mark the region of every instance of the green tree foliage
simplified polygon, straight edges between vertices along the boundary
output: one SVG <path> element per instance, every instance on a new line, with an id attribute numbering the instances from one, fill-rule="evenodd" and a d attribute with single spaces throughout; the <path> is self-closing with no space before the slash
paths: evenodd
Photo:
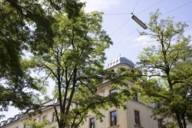
<path id="1" fill-rule="evenodd" d="M 34 54 L 42 54 L 48 52 L 47 50 L 52 46 L 53 38 L 54 34 L 52 28 L 52 24 L 54 21 L 54 15 L 60 11 L 53 5 L 60 5 L 60 10 L 66 8 L 69 17 L 72 18 L 78 15 L 80 8 L 83 4 L 77 1 L 68 1 L 70 0 L 58 1 L 59 0 L 54 1 L 48 0 L 50 1 L 43 0 L 39 1 L 33 0 L 0 0 L 0 47 L 0 101 L 0 110 L 4 110 L 8 105 L 12 105 L 20 108 L 21 109 L 32 106 L 32 100 L 31 96 L 34 95 L 32 90 L 39 90 L 39 88 L 34 81 L 30 76 L 30 73 L 26 65 L 26 63 L 22 62 L 23 56 L 26 56 L 24 51 L 30 52 Z"/>
<path id="2" fill-rule="evenodd" d="M 140 67 L 143 73 L 143 80 L 141 83 L 143 91 L 145 95 L 149 96 L 152 100 L 157 106 L 154 111 L 157 116 L 165 119 L 170 117 L 176 120 L 179 128 L 186 128 L 189 121 L 191 121 L 192 109 L 192 68 L 191 70 L 192 62 L 191 58 L 192 56 L 192 48 L 190 44 L 190 38 L 184 35 L 186 24 L 180 23 L 174 23 L 171 17 L 163 20 L 158 19 L 160 15 L 158 11 L 151 16 L 149 24 L 148 23 L 149 31 L 147 32 L 143 32 L 142 35 L 146 35 L 150 37 L 155 41 L 155 45 L 144 49 L 144 50 L 140 56 Z"/>
<path id="3" fill-rule="evenodd" d="M 0 3 L 0 45 L 0 92 L 1 90 L 0 99 L 0 106 L 1 110 L 5 110 L 8 105 L 12 105 L 22 109 L 26 107 L 31 108 L 33 103 L 32 102 L 32 90 L 37 90 L 39 89 L 34 82 L 34 80 L 29 76 L 29 72 L 22 65 L 22 56 L 24 56 L 23 50 L 31 50 L 36 53 L 40 51 L 36 49 L 39 47 L 50 47 L 51 45 L 49 37 L 52 35 L 51 25 L 50 20 L 51 22 L 52 18 L 46 14 L 44 10 L 42 9 L 41 5 L 34 1 L 25 1 L 5 0 L 1 0 Z"/>
<path id="4" fill-rule="evenodd" d="M 81 0 L 48 0 L 51 6 L 58 11 L 64 11 L 66 12 L 69 19 L 72 19 L 79 16 L 82 8 L 84 5 L 85 4 L 79 1 Z"/>
<path id="5" fill-rule="evenodd" d="M 96 114 L 98 118 L 103 117 L 99 110 L 99 108 L 107 109 L 109 106 L 114 104 L 118 106 L 118 97 L 123 97 L 123 94 L 110 96 L 106 96 L 98 95 L 98 87 L 103 81 L 102 77 L 104 73 L 103 65 L 105 60 L 104 53 L 105 49 L 109 47 L 111 43 L 111 40 L 104 30 L 102 28 L 102 17 L 100 13 L 96 12 L 89 13 L 85 13 L 81 11 L 78 17 L 72 18 L 68 17 L 65 13 L 58 13 L 55 17 L 56 21 L 53 25 L 53 31 L 55 35 L 53 39 L 53 46 L 47 50 L 50 52 L 40 55 L 35 55 L 31 61 L 36 64 L 35 68 L 46 72 L 45 78 L 50 78 L 54 81 L 55 85 L 55 96 L 59 106 L 53 105 L 56 114 L 58 126 L 60 128 L 65 128 L 70 126 L 72 128 L 78 128 L 84 121 L 87 116 L 88 112 L 92 112 Z"/>
<path id="6" fill-rule="evenodd" d="M 55 128 L 50 126 L 50 122 L 46 120 L 39 121 L 32 119 L 34 118 L 30 118 L 28 119 L 25 121 L 24 120 L 24 125 L 29 127 L 32 128 L 46 128 L 44 127 L 49 128 Z"/>

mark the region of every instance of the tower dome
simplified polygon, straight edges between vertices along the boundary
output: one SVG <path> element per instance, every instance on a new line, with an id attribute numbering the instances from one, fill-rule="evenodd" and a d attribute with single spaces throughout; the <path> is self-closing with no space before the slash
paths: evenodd
<path id="1" fill-rule="evenodd" d="M 134 67 L 134 63 L 130 60 L 125 57 L 119 57 L 115 59 L 111 59 L 113 60 L 109 63 L 107 68 L 111 68 L 116 66 L 119 65 L 126 65 L 130 67 Z"/>

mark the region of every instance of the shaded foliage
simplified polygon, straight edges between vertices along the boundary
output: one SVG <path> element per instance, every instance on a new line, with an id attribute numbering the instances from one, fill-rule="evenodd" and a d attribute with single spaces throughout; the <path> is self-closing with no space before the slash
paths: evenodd
<path id="1" fill-rule="evenodd" d="M 76 16 L 80 12 L 79 7 L 75 7 L 77 3 L 83 5 L 79 2 L 73 1 L 52 1 L 52 2 L 44 0 L 40 1 L 32 0 L 1 0 L 0 3 L 0 50 L 0 92 L 1 90 L 0 99 L 0 106 L 1 110 L 6 110 L 8 105 L 12 105 L 17 107 L 21 109 L 33 107 L 35 93 L 33 92 L 41 89 L 38 84 L 37 80 L 30 77 L 31 73 L 27 67 L 25 62 L 23 62 L 23 58 L 28 57 L 28 53 L 41 55 L 47 52 L 48 49 L 52 46 L 54 34 L 52 28 L 52 24 L 55 21 L 54 16 L 59 11 L 51 4 L 60 4 L 64 3 L 68 14 L 72 18 Z M 64 10 L 64 5 L 59 8 Z"/>
<path id="2" fill-rule="evenodd" d="M 24 122 L 25 127 L 36 128 L 46 128 L 44 127 L 49 128 L 55 128 L 50 126 L 50 122 L 49 121 L 45 119 L 40 121 L 41 120 L 38 121 L 32 118 L 30 118 Z"/>

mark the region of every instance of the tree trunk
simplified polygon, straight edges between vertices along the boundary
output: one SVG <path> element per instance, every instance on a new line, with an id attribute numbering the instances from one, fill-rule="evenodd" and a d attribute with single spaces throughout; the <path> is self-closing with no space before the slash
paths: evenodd
<path id="1" fill-rule="evenodd" d="M 186 128 L 187 128 L 187 122 L 186 124 L 185 114 L 183 114 L 182 117 L 183 127 Z"/>
<path id="2" fill-rule="evenodd" d="M 176 117 L 179 128 L 187 128 L 186 119 L 185 121 L 185 116 L 181 116 L 180 114 L 176 113 Z"/>
<path id="3" fill-rule="evenodd" d="M 60 121 L 59 126 L 59 128 L 66 128 L 65 123 L 64 125 L 63 121 Z"/>

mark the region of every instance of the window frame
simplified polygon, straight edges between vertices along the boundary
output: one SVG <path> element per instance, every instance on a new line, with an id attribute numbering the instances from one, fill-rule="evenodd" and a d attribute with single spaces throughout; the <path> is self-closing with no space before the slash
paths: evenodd
<path id="1" fill-rule="evenodd" d="M 134 121 L 136 125 L 141 126 L 141 122 L 140 111 L 138 110 L 134 110 Z"/>
<path id="2" fill-rule="evenodd" d="M 94 117 L 90 117 L 92 118 L 89 118 L 89 128 L 96 128 L 96 121 Z"/>
<path id="3" fill-rule="evenodd" d="M 117 126 L 117 118 L 118 120 L 117 114 L 117 110 L 112 110 L 112 112 L 111 110 L 109 114 L 110 118 L 109 116 L 110 124 L 111 128 L 113 126 Z M 112 120 L 113 117 L 113 114 L 115 111 L 115 120 L 113 122 L 113 118 Z"/>
<path id="4" fill-rule="evenodd" d="M 163 119 L 159 119 L 157 120 L 158 126 L 158 128 L 162 128 L 163 126 Z"/>

